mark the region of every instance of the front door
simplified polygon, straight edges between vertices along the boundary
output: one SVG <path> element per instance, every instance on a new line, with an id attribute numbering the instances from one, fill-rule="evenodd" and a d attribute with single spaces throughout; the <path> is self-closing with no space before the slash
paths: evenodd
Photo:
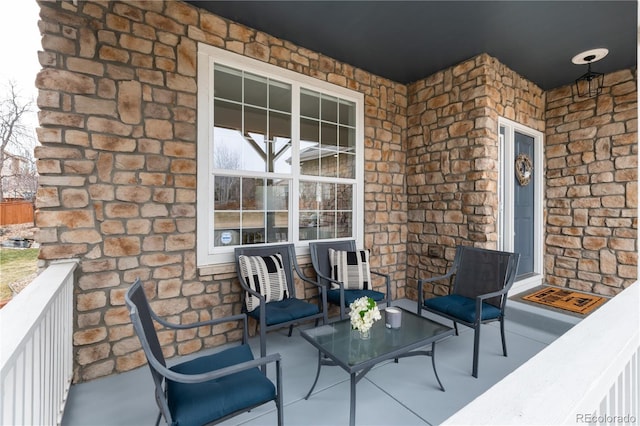
<path id="1" fill-rule="evenodd" d="M 542 134 L 519 124 L 500 118 L 499 125 L 500 149 L 500 176 L 499 249 L 521 254 L 516 279 L 528 286 L 541 284 L 542 274 L 542 167 Z"/>
<path id="2" fill-rule="evenodd" d="M 534 138 L 515 131 L 514 133 L 515 153 L 514 171 L 515 175 L 513 204 L 514 218 L 514 252 L 520 253 L 518 271 L 516 279 L 520 279 L 534 273 L 534 214 L 535 210 L 534 175 L 536 171 L 533 167 L 531 159 L 535 158 L 534 153 Z"/>

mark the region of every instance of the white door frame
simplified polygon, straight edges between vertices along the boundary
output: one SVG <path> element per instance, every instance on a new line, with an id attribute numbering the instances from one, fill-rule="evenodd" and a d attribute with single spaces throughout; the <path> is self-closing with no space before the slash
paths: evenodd
<path id="1" fill-rule="evenodd" d="M 532 183 L 534 187 L 534 275 L 527 277 L 516 282 L 509 294 L 516 294 L 542 284 L 544 275 L 543 262 L 543 240 L 544 236 L 543 221 L 543 184 L 544 172 L 543 153 L 544 149 L 542 133 L 510 120 L 500 117 L 498 121 L 499 149 L 499 158 L 500 162 L 498 196 L 499 202 L 498 225 L 498 250 L 512 251 L 514 247 L 514 204 L 506 201 L 514 199 L 515 177 L 514 164 L 515 160 L 514 143 L 514 132 L 530 136 L 534 139 L 534 156 L 533 163 L 534 171 Z M 501 126 L 505 128 L 504 139 L 500 133 Z"/>

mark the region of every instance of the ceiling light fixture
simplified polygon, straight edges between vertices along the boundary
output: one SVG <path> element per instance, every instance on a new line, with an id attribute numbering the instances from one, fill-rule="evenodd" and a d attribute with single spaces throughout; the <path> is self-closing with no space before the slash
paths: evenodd
<path id="1" fill-rule="evenodd" d="M 601 93 L 603 85 L 604 75 L 605 74 L 592 71 L 591 68 L 591 64 L 602 59 L 608 54 L 608 49 L 604 48 L 596 48 L 578 54 L 572 58 L 572 63 L 579 65 L 587 64 L 588 68 L 587 72 L 575 80 L 576 90 L 579 97 L 595 97 Z"/>

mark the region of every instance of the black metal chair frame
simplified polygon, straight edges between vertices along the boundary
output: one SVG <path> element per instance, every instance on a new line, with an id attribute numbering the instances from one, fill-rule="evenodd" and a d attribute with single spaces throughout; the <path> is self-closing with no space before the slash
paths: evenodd
<path id="1" fill-rule="evenodd" d="M 472 376 L 478 378 L 478 362 L 481 324 L 499 321 L 502 341 L 503 355 L 507 357 L 507 350 L 504 325 L 506 303 L 508 292 L 515 281 L 520 254 L 465 246 L 457 246 L 453 264 L 445 275 L 418 280 L 418 306 L 417 311 L 419 315 L 423 309 L 441 316 L 453 321 L 456 335 L 458 335 L 457 322 L 474 329 L 474 347 Z M 424 285 L 432 282 L 449 279 L 450 283 L 450 294 L 457 294 L 461 289 L 462 284 L 458 278 L 458 271 L 465 268 L 464 254 L 469 251 L 493 253 L 497 256 L 508 258 L 503 282 L 496 285 L 497 290 L 482 294 L 475 294 L 475 322 L 468 322 L 454 316 L 424 306 Z M 500 309 L 500 315 L 496 318 L 481 320 L 483 302 L 492 304 Z"/>
<path id="2" fill-rule="evenodd" d="M 280 245 L 257 246 L 244 246 L 235 248 L 235 261 L 238 278 L 243 290 L 258 298 L 262 307 L 266 304 L 264 296 L 253 290 L 250 287 L 240 272 L 239 255 L 252 256 L 268 256 L 280 253 L 285 267 L 285 271 L 289 298 L 296 298 L 295 285 L 294 277 L 292 271 L 294 270 L 299 278 L 304 282 L 312 285 L 318 288 L 319 310 L 317 314 L 271 325 L 267 325 L 267 322 L 265 309 L 260 309 L 258 322 L 260 337 L 260 352 L 263 358 L 266 354 L 266 332 L 272 330 L 284 327 L 289 326 L 288 337 L 292 335 L 294 325 L 304 321 L 315 320 L 315 325 L 318 325 L 319 320 L 322 320 L 324 325 L 327 321 L 327 299 L 325 287 L 317 282 L 310 279 L 303 274 L 297 262 L 294 245 L 292 244 L 278 244 Z M 246 312 L 246 304 L 243 302 L 243 312 Z"/>
<path id="3" fill-rule="evenodd" d="M 160 411 L 155 424 L 157 426 L 163 416 L 169 425 L 174 423 L 169 409 L 165 386 L 167 380 L 189 384 L 201 383 L 255 368 L 264 367 L 268 364 L 275 362 L 276 366 L 276 395 L 274 399 L 277 411 L 278 425 L 283 425 L 283 404 L 281 363 L 281 357 L 278 353 L 248 361 L 200 374 L 184 374 L 170 370 L 167 366 L 152 322 L 146 326 L 141 316 L 146 314 L 141 312 L 133 298 L 135 293 L 139 291 L 143 293 L 145 305 L 151 318 L 166 328 L 181 330 L 205 326 L 211 326 L 227 322 L 242 321 L 243 331 L 242 344 L 247 344 L 248 338 L 247 316 L 243 314 L 236 315 L 188 324 L 176 324 L 168 322 L 159 317 L 151 308 L 146 297 L 140 280 L 136 279 L 125 295 L 125 301 L 130 311 L 131 320 L 148 362 L 155 385 L 155 399 Z M 262 404 L 247 406 L 224 417 L 216 420 L 212 424 L 219 423 L 241 413 L 249 411 Z"/>
<path id="4" fill-rule="evenodd" d="M 345 306 L 345 291 L 344 284 L 340 281 L 334 279 L 322 272 L 329 268 L 328 251 L 329 247 L 335 250 L 350 251 L 356 251 L 356 240 L 340 240 L 336 241 L 329 241 L 313 242 L 309 243 L 310 257 L 317 277 L 320 283 L 326 285 L 327 291 L 331 289 L 331 284 L 335 284 L 339 286 L 340 294 L 340 319 L 345 319 L 345 314 L 349 312 L 349 308 Z M 385 298 L 377 304 L 386 303 L 388 307 L 391 302 L 390 278 L 388 274 L 381 273 L 370 268 L 370 273 L 385 278 Z M 318 255 L 322 252 L 322 256 Z"/>

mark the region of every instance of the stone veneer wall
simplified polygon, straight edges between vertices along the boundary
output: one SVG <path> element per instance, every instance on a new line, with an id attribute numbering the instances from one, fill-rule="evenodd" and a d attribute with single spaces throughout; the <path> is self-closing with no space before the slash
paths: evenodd
<path id="1" fill-rule="evenodd" d="M 608 295 L 615 295 L 637 280 L 637 161 L 638 157 L 637 122 L 637 70 L 623 70 L 605 75 L 603 92 L 596 98 L 583 99 L 576 97 L 574 86 L 566 86 L 547 92 L 546 130 L 547 184 L 546 199 L 547 207 L 545 269 L 546 281 L 551 284 Z"/>
<path id="2" fill-rule="evenodd" d="M 542 90 L 488 55 L 483 54 L 409 85 L 407 114 L 408 128 L 407 179 L 409 236 L 408 241 L 407 294 L 415 300 L 418 279 L 444 274 L 454 257 L 456 245 L 469 245 L 493 249 L 497 248 L 498 178 L 498 117 L 504 117 L 544 132 L 545 95 Z M 445 282 L 425 289 L 434 296 L 449 292 Z"/>
<path id="3" fill-rule="evenodd" d="M 241 295 L 232 265 L 208 269 L 205 276 L 195 267 L 196 227 L 196 57 L 197 42 L 203 42 L 364 93 L 365 101 L 365 247 L 372 250 L 372 265 L 392 274 L 394 297 L 404 297 L 407 234 L 405 180 L 406 87 L 271 36 L 221 18 L 181 2 L 165 1 L 56 2 L 40 1 L 43 52 L 38 55 L 43 68 L 37 78 L 41 146 L 36 151 L 40 176 L 36 221 L 43 263 L 67 257 L 81 260 L 75 290 L 74 343 L 75 381 L 83 381 L 138 367 L 146 362 L 124 306 L 124 293 L 137 276 L 143 280 L 154 310 L 171 321 L 186 323 L 239 312 Z M 159 333 L 165 356 L 182 355 L 239 338 L 237 326 L 174 332 L 163 330 Z"/>

